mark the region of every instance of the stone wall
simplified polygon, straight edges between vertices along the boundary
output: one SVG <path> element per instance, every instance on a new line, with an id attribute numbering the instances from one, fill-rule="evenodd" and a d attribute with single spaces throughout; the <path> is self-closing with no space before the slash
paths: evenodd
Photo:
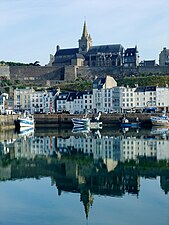
<path id="1" fill-rule="evenodd" d="M 139 73 L 143 73 L 147 75 L 151 75 L 152 74 L 157 75 L 155 74 L 160 75 L 169 75 L 169 66 L 155 66 L 153 67 L 139 67 L 138 71 Z"/>
<path id="2" fill-rule="evenodd" d="M 161 66 L 149 67 L 128 68 L 118 67 L 94 67 L 84 66 L 80 67 L 76 66 L 67 66 L 63 67 L 59 66 L 9 66 L 11 67 L 5 66 L 0 66 L 0 76 L 6 77 L 12 80 L 19 80 L 24 83 L 24 82 L 29 85 L 31 83 L 42 85 L 46 84 L 47 80 L 54 84 L 55 83 L 59 81 L 71 81 L 76 79 L 77 78 L 83 79 L 84 80 L 88 79 L 89 80 L 93 80 L 97 77 L 105 76 L 108 75 L 114 77 L 116 80 L 124 76 L 139 75 L 139 74 L 152 75 L 169 75 L 169 66 L 159 67 Z"/>
<path id="3" fill-rule="evenodd" d="M 10 77 L 10 71 L 9 66 L 0 66 L 0 77 L 6 77 L 8 80 Z"/>
<path id="4" fill-rule="evenodd" d="M 62 67 L 57 67 L 39 66 L 10 66 L 10 79 L 12 80 L 16 80 L 32 82 L 40 84 L 44 84 L 48 80 L 56 82 L 62 80 L 64 80 L 64 68 Z"/>

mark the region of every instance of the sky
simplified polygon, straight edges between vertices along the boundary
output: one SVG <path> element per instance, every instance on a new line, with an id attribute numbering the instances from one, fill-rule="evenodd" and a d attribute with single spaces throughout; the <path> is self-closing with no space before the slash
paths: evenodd
<path id="1" fill-rule="evenodd" d="M 78 41 L 81 37 L 84 20 L 86 20 L 88 33 L 92 36 L 93 46 L 112 44 L 121 44 L 125 49 L 137 45 L 140 57 L 140 61 L 143 60 L 155 59 L 158 64 L 159 54 L 165 46 L 169 49 L 169 0 L 94 0 L 10 0 L 0 0 L 0 61 L 10 61 L 27 63 L 39 61 L 41 65 L 46 65 L 49 61 L 50 54 L 55 54 L 57 44 L 61 49 L 78 47 Z"/>

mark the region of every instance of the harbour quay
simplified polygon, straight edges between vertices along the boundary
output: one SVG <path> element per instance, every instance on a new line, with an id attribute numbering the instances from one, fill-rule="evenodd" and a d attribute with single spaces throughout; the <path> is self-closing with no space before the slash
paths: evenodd
<path id="1" fill-rule="evenodd" d="M 81 114 L 69 114 L 63 113 L 61 114 L 47 114 L 49 115 L 43 114 L 36 114 L 34 115 L 35 121 L 35 126 L 36 128 L 41 127 L 47 128 L 60 127 L 73 127 L 72 119 L 75 118 L 82 118 L 83 115 Z M 120 126 L 121 120 L 123 118 L 124 114 L 116 113 L 112 113 L 114 114 L 103 114 L 101 115 L 100 120 L 103 124 L 103 128 L 106 127 L 116 126 Z M 126 114 L 126 116 L 129 120 L 130 121 L 132 122 L 136 121 L 137 116 L 139 120 L 140 121 L 142 126 L 145 127 L 151 127 L 151 123 L 150 118 L 152 115 L 157 115 L 156 113 L 152 114 L 144 113 L 130 113 Z M 89 114 L 88 117 L 90 118 L 95 117 L 98 115 Z"/>
<path id="2" fill-rule="evenodd" d="M 39 113 L 41 114 L 34 114 L 35 124 L 35 128 L 41 127 L 42 128 L 55 128 L 53 127 L 59 128 L 57 127 L 72 128 L 73 126 L 72 119 L 75 118 L 81 118 L 85 115 L 81 114 L 69 114 L 65 113 L 55 114 L 43 114 Z M 124 114 L 120 113 L 115 113 L 111 114 L 102 114 L 100 118 L 100 120 L 103 124 L 103 128 L 105 127 L 120 126 L 121 120 L 123 118 Z M 128 120 L 132 122 L 136 121 L 137 116 L 143 128 L 144 127 L 152 127 L 150 119 L 151 115 L 156 116 L 160 114 L 155 113 L 128 113 L 125 115 Z M 8 129 L 12 129 L 16 127 L 15 126 L 14 122 L 18 117 L 20 115 L 0 115 L 0 130 Z M 98 115 L 89 114 L 88 117 L 90 118 L 95 117 Z"/>

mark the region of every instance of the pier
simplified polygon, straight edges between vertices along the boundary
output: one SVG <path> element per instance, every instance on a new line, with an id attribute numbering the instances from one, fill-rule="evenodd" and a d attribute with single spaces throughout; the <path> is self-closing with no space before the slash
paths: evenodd
<path id="1" fill-rule="evenodd" d="M 76 114 L 77 115 L 63 113 L 61 114 L 36 114 L 34 115 L 35 121 L 35 128 L 40 128 L 44 127 L 48 128 L 52 128 L 56 127 L 57 128 L 61 127 L 65 128 L 69 128 L 73 127 L 73 123 L 72 123 L 71 119 L 76 117 L 79 118 L 83 116 L 84 115 Z M 123 116 L 123 114 L 115 113 L 113 114 L 102 114 L 100 119 L 103 123 L 103 128 L 105 127 L 118 126 L 120 125 L 121 119 Z M 136 120 L 136 117 L 138 117 L 140 122 L 143 127 L 150 127 L 151 125 L 150 116 L 153 114 L 143 113 L 145 114 L 137 113 L 129 113 L 125 116 L 132 122 Z M 15 127 L 14 122 L 18 117 L 20 115 L 0 115 L 0 130 L 10 129 L 14 129 Z M 89 114 L 89 117 L 92 118 L 93 114 Z M 156 115 L 158 114 L 154 114 L 152 115 Z"/>

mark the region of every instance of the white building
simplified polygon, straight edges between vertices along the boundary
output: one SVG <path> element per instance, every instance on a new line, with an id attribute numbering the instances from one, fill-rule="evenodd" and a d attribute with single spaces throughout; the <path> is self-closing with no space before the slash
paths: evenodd
<path id="1" fill-rule="evenodd" d="M 55 100 L 54 96 L 55 98 L 55 93 L 54 93 L 51 91 L 37 91 L 31 94 L 31 113 L 46 113 L 51 112 L 51 113 L 55 111 L 54 100 Z"/>
<path id="2" fill-rule="evenodd" d="M 64 93 L 60 93 L 56 98 L 56 111 L 58 112 L 62 112 L 67 111 L 71 113 L 72 114 L 76 113 L 79 114 L 79 113 L 92 112 L 93 110 L 93 95 L 92 91 L 85 91 L 81 92 L 73 92 L 67 93 L 69 92 Z"/>
<path id="3" fill-rule="evenodd" d="M 8 94 L 6 93 L 2 93 L 0 96 L 0 114 L 4 114 L 6 109 L 6 102 L 8 98 Z"/>
<path id="4" fill-rule="evenodd" d="M 20 89 L 16 88 L 14 91 L 14 110 L 19 111 L 30 111 L 31 109 L 31 95 L 36 91 L 32 88 L 28 88 L 30 87 L 24 89 Z"/>
<path id="5" fill-rule="evenodd" d="M 55 100 L 55 96 L 56 92 L 54 91 L 36 91 L 32 88 L 20 89 L 16 88 L 18 89 L 14 90 L 14 109 L 17 111 L 28 111 L 33 114 L 34 113 L 43 113 L 54 112 L 55 110 L 55 104 L 54 106 Z"/>
<path id="6" fill-rule="evenodd" d="M 96 113 L 100 112 L 98 111 L 105 112 L 109 112 L 109 110 L 113 110 L 112 92 L 112 88 L 116 87 L 117 86 L 117 82 L 112 77 L 108 76 L 104 77 L 106 78 L 97 78 L 93 83 L 93 111 Z"/>
<path id="7" fill-rule="evenodd" d="M 156 105 L 160 110 L 160 108 L 164 110 L 165 111 L 169 111 L 169 89 L 168 85 L 165 87 L 157 87 L 156 90 Z"/>

